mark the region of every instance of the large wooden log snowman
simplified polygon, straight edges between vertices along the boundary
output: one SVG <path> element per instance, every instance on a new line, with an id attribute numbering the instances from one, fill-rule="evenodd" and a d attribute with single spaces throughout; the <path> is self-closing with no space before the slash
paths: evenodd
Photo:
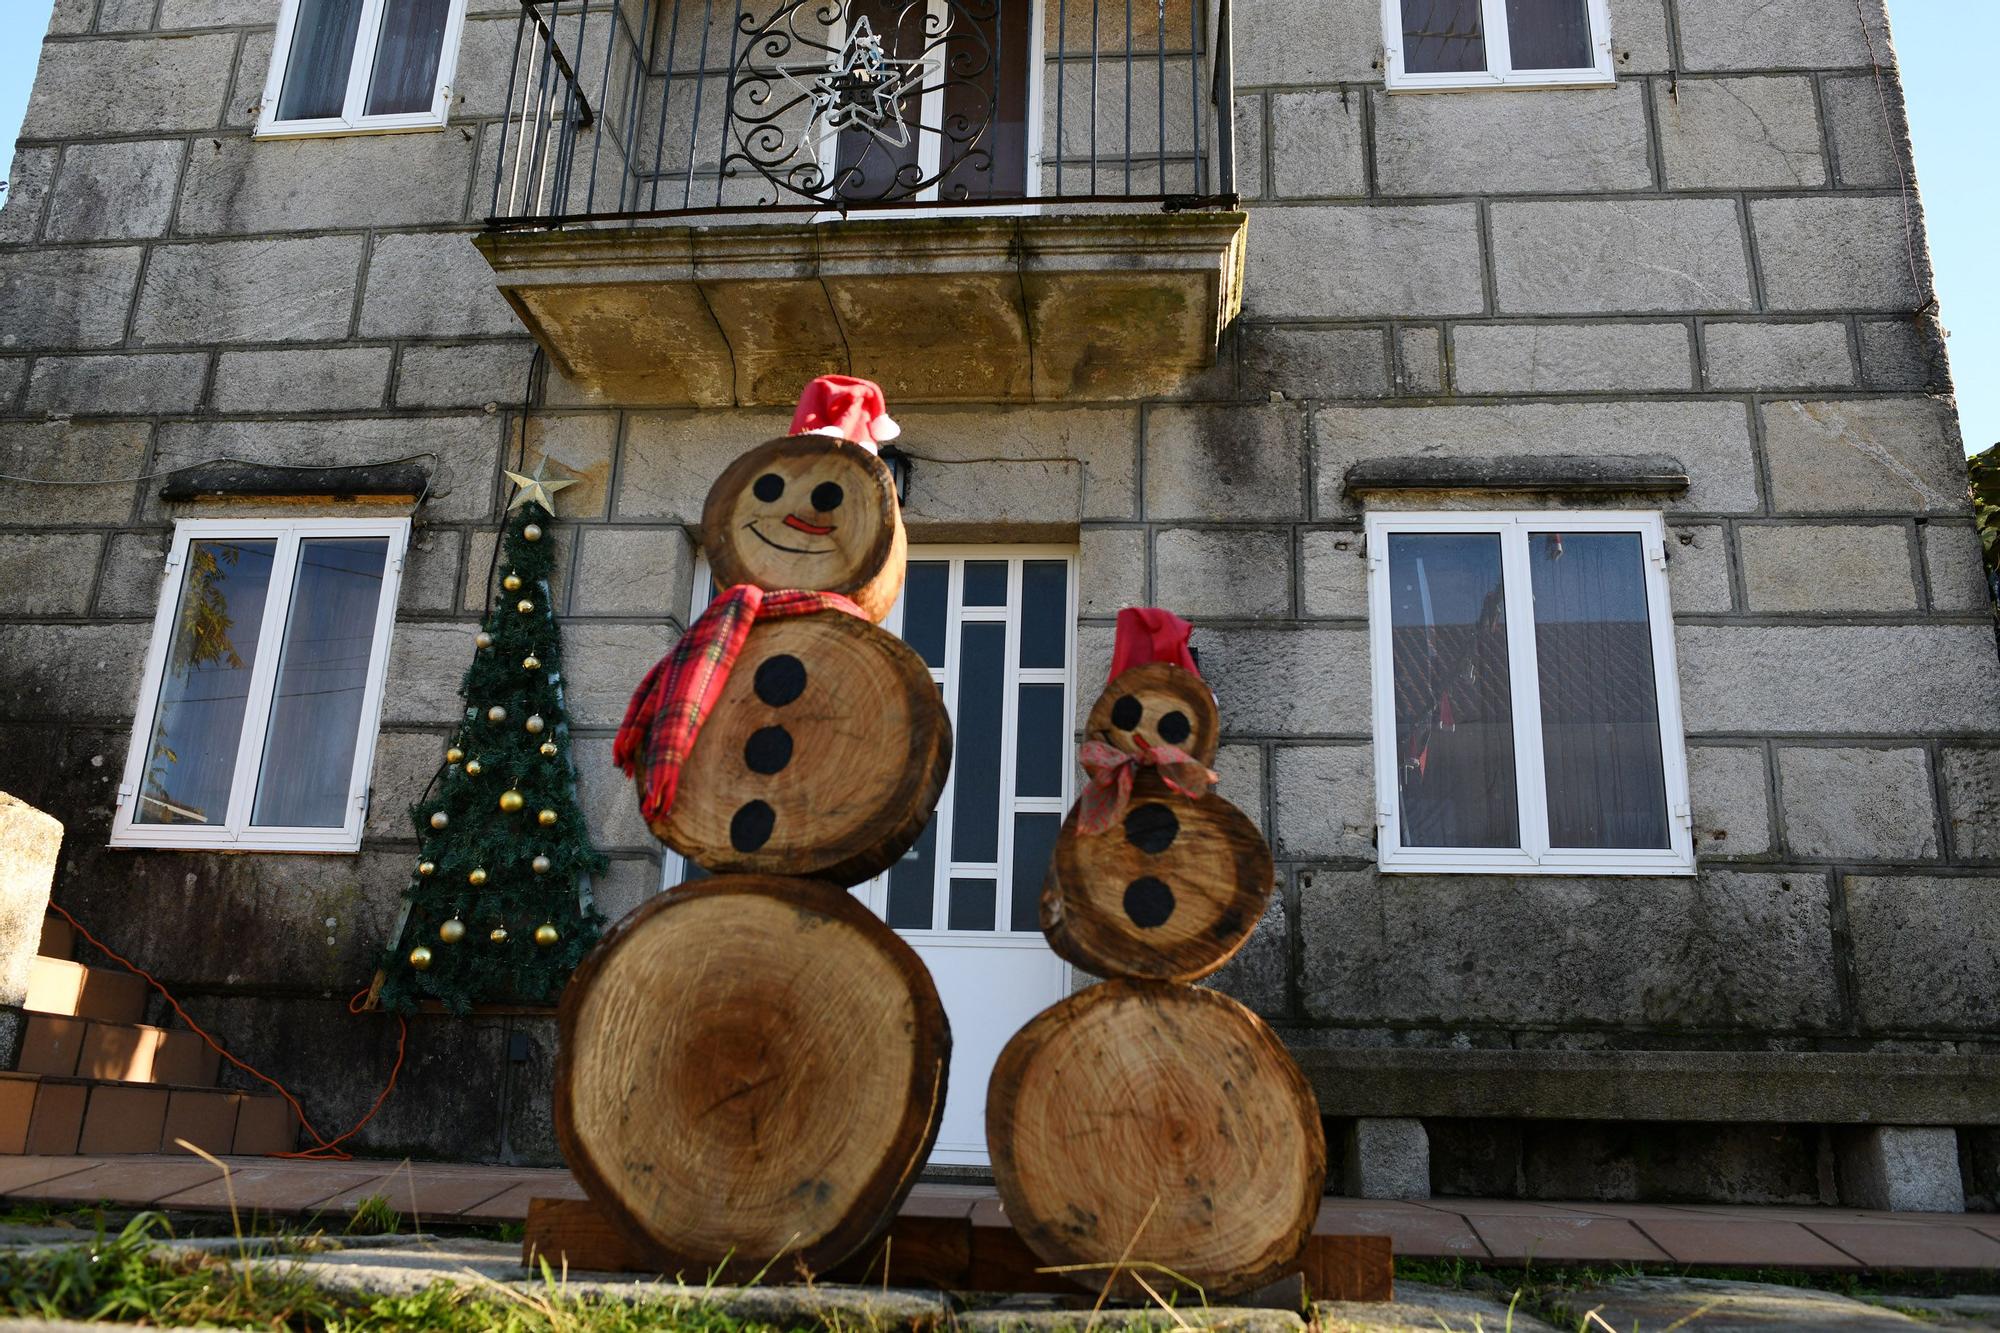
<path id="1" fill-rule="evenodd" d="M 722 595 L 639 687 L 615 746 L 654 833 L 714 876 L 679 886 L 624 918 L 579 969 L 562 999 L 555 1128 L 566 1159 L 595 1205 L 669 1273 L 790 1276 L 823 1272 L 861 1249 L 891 1222 L 932 1148 L 942 1112 L 951 1039 L 935 986 L 915 952 L 847 891 L 900 859 L 928 822 L 950 768 L 951 723 L 920 657 L 880 626 L 903 585 L 906 543 L 894 486 L 873 445 L 895 433 L 874 384 L 830 376 L 807 387 L 791 436 L 750 449 L 718 478 L 703 509 L 702 540 Z"/>
<path id="2" fill-rule="evenodd" d="M 1009 1221 L 1036 1255 L 1088 1287 L 1135 1299 L 1186 1282 L 1211 1300 L 1253 1290 L 1295 1268 L 1316 1217 L 1325 1174 L 1324 1132 L 1310 1086 L 1273 1032 L 1253 1012 L 1218 992 L 1188 984 L 1221 968 L 1248 940 L 1273 890 L 1272 854 L 1253 822 L 1209 787 L 1220 726 L 1216 705 L 1189 652 L 1187 623 L 1156 609 L 1121 612 L 1111 680 L 1089 715 L 1082 759 L 1092 778 L 1059 834 L 1040 900 L 1042 929 L 1058 955 L 1105 981 L 1070 996 L 1032 1019 L 1003 1049 L 988 1085 L 987 1134 L 994 1173 Z"/>

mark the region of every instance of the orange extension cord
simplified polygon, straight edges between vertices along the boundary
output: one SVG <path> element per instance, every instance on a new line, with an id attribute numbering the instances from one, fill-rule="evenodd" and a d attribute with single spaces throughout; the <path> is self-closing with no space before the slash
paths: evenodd
<path id="1" fill-rule="evenodd" d="M 221 1057 L 276 1090 L 291 1106 L 306 1131 L 319 1146 L 300 1152 L 273 1153 L 268 1156 L 307 1160 L 350 1160 L 353 1155 L 337 1147 L 364 1127 L 375 1116 L 394 1088 L 404 1061 L 408 1030 L 407 1021 L 398 1015 L 399 1033 L 396 1058 L 385 1086 L 365 1115 L 345 1132 L 329 1140 L 313 1126 L 296 1097 L 280 1083 L 231 1053 L 192 1017 L 159 980 L 101 942 L 67 910 L 52 901 L 47 906 L 67 921 L 88 943 L 153 986 L 188 1027 L 203 1038 Z M 358 1003 L 368 992 L 364 989 L 349 1000 L 349 1013 L 360 1013 Z"/>

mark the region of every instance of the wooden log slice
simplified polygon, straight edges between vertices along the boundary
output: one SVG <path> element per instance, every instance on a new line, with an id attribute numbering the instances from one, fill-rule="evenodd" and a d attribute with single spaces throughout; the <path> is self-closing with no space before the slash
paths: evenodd
<path id="1" fill-rule="evenodd" d="M 653 823 L 655 835 L 709 871 L 798 875 L 852 886 L 894 864 L 922 833 L 949 773 L 952 739 L 949 716 L 920 656 L 890 632 L 842 612 L 757 621 L 683 769 L 674 804 L 664 820 Z"/>
<path id="2" fill-rule="evenodd" d="M 1124 671 L 1110 681 L 1089 714 L 1086 725 L 1086 737 L 1101 740 L 1129 753 L 1137 751 L 1136 737 L 1143 737 L 1148 745 L 1171 744 L 1205 765 L 1213 765 L 1220 736 L 1219 716 L 1213 695 L 1202 678 L 1172 663 L 1152 662 Z"/>
<path id="3" fill-rule="evenodd" d="M 824 1272 L 861 1249 L 890 1223 L 930 1152 L 944 1105 L 950 1041 L 944 1009 L 918 955 L 849 893 L 831 884 L 762 876 L 725 876 L 684 885 L 629 913 L 585 960 L 563 994 L 554 1117 L 563 1157 L 593 1201 L 671 1274 L 747 1276 L 776 1261 L 787 1275 Z"/>
<path id="4" fill-rule="evenodd" d="M 1056 841 L 1040 899 L 1040 923 L 1055 953 L 1095 976 L 1190 981 L 1213 973 L 1240 949 L 1257 926 L 1274 888 L 1274 864 L 1268 844 L 1244 812 L 1213 792 L 1195 801 L 1168 788 L 1155 769 L 1141 768 L 1135 778 L 1131 802 L 1121 824 L 1093 836 L 1077 829 L 1078 809 L 1072 809 Z"/>
<path id="5" fill-rule="evenodd" d="M 901 590 L 905 573 L 906 536 L 892 479 L 884 463 L 862 447 L 832 437 L 807 435 L 772 440 L 743 454 L 718 477 L 705 501 L 701 523 L 703 545 L 719 587 L 748 583 L 769 590 L 800 589 L 838 592 L 855 601 L 878 624 L 888 615 Z"/>
<path id="6" fill-rule="evenodd" d="M 1154 982 L 1112 981 L 1078 992 L 1041 1013 L 1009 1041 L 992 1072 L 987 1101 L 987 1133 L 994 1174 L 1007 1215 L 1024 1241 L 1049 1265 L 1110 1264 L 1126 1256 L 1156 1288 L 1172 1280 L 1151 1265 L 1163 1266 L 1201 1286 L 1210 1301 L 1253 1290 L 1281 1276 L 1298 1257 L 1315 1219 L 1325 1176 L 1325 1140 L 1316 1102 L 1302 1073 L 1270 1029 L 1241 1004 L 1213 990 Z M 1072 1273 L 1079 1286 L 1101 1290 L 1109 1270 Z M 1145 1296 L 1128 1276 L 1112 1288 L 1127 1299 Z"/>

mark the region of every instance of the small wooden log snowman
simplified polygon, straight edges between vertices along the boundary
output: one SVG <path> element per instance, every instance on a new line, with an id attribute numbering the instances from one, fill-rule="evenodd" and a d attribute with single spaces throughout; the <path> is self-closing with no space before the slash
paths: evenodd
<path id="1" fill-rule="evenodd" d="M 1316 1216 L 1325 1175 L 1325 1142 L 1316 1101 L 1300 1070 L 1272 1031 L 1253 1012 L 1218 992 L 1188 984 L 1218 969 L 1248 941 L 1273 890 L 1273 863 L 1267 844 L 1248 816 L 1209 789 L 1220 726 L 1215 703 L 1186 648 L 1189 625 L 1163 611 L 1121 611 L 1111 680 L 1089 716 L 1082 758 L 1092 781 L 1062 827 L 1042 891 L 1041 927 L 1058 955 L 1104 980 L 1035 1016 L 1003 1049 L 988 1085 L 987 1134 L 994 1173 L 1009 1221 L 1038 1257 L 1096 1291 L 1118 1272 L 1113 1292 L 1131 1300 L 1187 1281 L 1211 1300 L 1257 1289 L 1294 1268 Z"/>
<path id="2" fill-rule="evenodd" d="M 723 593 L 638 689 L 615 747 L 656 836 L 714 874 L 656 897 L 618 923 L 580 967 L 563 997 L 555 1111 L 557 1136 L 569 1165 L 595 1204 L 671 1274 L 821 1273 L 860 1249 L 892 1221 L 937 1137 L 951 1047 L 946 1019 L 931 979 L 915 952 L 846 890 L 894 863 L 918 838 L 944 786 L 951 755 L 950 720 L 919 655 L 879 626 L 903 584 L 906 545 L 895 489 L 873 443 L 896 433 L 873 383 L 830 376 L 809 385 L 790 436 L 750 449 L 717 480 L 703 509 L 702 542 Z"/>

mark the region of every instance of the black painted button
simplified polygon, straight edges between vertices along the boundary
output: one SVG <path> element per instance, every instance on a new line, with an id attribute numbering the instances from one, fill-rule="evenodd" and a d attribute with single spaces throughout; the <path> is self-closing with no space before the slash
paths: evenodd
<path id="1" fill-rule="evenodd" d="M 760 800 L 753 800 L 742 806 L 732 818 L 730 829 L 731 844 L 738 852 L 751 853 L 761 848 L 770 838 L 775 822 L 775 813 L 771 806 Z"/>
<path id="2" fill-rule="evenodd" d="M 1164 924 L 1172 915 L 1175 908 L 1175 900 L 1171 889 L 1159 879 L 1148 876 L 1136 879 L 1129 884 L 1124 894 L 1123 905 L 1128 918 L 1141 928 L 1153 928 Z"/>
<path id="3" fill-rule="evenodd" d="M 829 512 L 838 508 L 844 500 L 844 489 L 835 482 L 823 482 L 812 491 L 810 499 L 816 511 Z"/>
<path id="4" fill-rule="evenodd" d="M 781 707 L 798 699 L 805 689 L 807 676 L 803 663 L 791 654 L 779 654 L 764 661 L 757 667 L 753 684 L 755 694 L 764 703 L 773 707 Z"/>
<path id="5" fill-rule="evenodd" d="M 1129 731 L 1137 727 L 1143 718 L 1143 708 L 1139 700 L 1130 695 L 1124 695 L 1114 702 L 1110 714 L 1112 725 L 1121 730 Z"/>
<path id="6" fill-rule="evenodd" d="M 1172 845 L 1178 834 L 1180 827 L 1176 816 L 1165 804 L 1148 803 L 1134 808 L 1127 816 L 1124 822 L 1125 835 L 1129 843 L 1150 855 L 1158 855 Z"/>
<path id="7" fill-rule="evenodd" d="M 1161 718 L 1158 728 L 1160 738 L 1168 744 L 1178 746 L 1182 745 L 1191 735 L 1192 728 L 1189 719 L 1179 709 L 1168 713 Z"/>
<path id="8" fill-rule="evenodd" d="M 767 503 L 777 501 L 784 494 L 785 486 L 783 478 L 774 473 L 768 473 L 759 477 L 752 486 L 753 495 L 758 499 Z"/>
<path id="9" fill-rule="evenodd" d="M 793 741 L 788 731 L 780 726 L 769 726 L 756 730 L 746 741 L 744 755 L 746 765 L 755 773 L 767 775 L 778 773 L 788 765 L 793 755 Z"/>

